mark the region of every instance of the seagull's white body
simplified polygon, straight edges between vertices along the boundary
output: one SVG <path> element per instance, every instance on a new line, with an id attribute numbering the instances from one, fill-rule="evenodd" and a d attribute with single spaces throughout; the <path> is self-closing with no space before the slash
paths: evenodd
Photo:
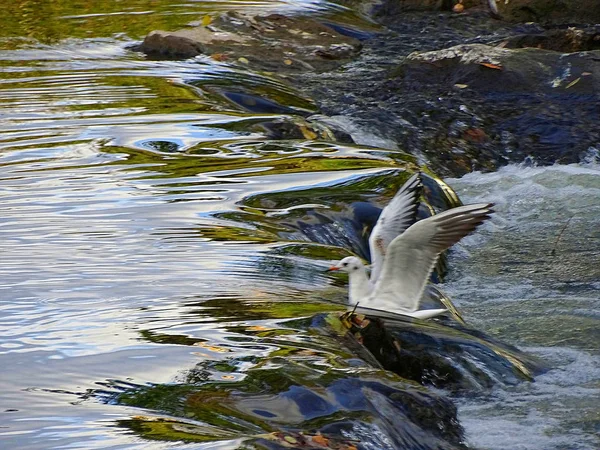
<path id="1" fill-rule="evenodd" d="M 443 314 L 447 309 L 418 310 L 429 278 L 441 253 L 471 232 L 488 218 L 492 210 L 492 204 L 476 204 L 457 207 L 414 223 L 421 186 L 419 173 L 409 179 L 383 211 L 369 239 L 372 263 L 371 277 L 368 276 L 366 268 L 358 258 L 352 256 L 343 259 L 330 269 L 349 272 L 349 302 L 352 306 L 359 302 L 361 307 L 378 309 L 424 319 Z"/>

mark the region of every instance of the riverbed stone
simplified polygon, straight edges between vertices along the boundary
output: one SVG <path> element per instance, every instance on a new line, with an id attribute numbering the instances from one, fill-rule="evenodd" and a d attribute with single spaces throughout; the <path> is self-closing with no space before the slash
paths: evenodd
<path id="1" fill-rule="evenodd" d="M 425 84 L 437 83 L 441 86 L 492 92 L 547 92 L 556 95 L 579 93 L 596 93 L 600 91 L 600 51 L 595 51 L 566 54 L 534 48 L 510 49 L 480 44 L 465 44 L 446 49 L 412 54 L 405 59 L 395 73 L 406 80 Z"/>
<path id="2" fill-rule="evenodd" d="M 308 17 L 290 17 L 280 14 L 258 15 L 254 16 L 235 12 L 229 12 L 207 20 L 202 24 L 172 32 L 156 31 L 149 33 L 141 44 L 133 48 L 152 57 L 181 59 L 205 54 L 216 60 L 234 62 L 252 69 L 286 72 L 331 70 L 350 60 L 360 51 L 361 45 L 358 39 L 341 34 L 332 27 Z"/>
<path id="3" fill-rule="evenodd" d="M 538 33 L 520 34 L 512 36 L 505 40 L 501 45 L 505 48 L 534 48 L 550 50 L 567 53 L 596 50 L 600 50 L 600 25 L 592 27 L 582 28 L 573 27 L 544 30 Z"/>
<path id="4" fill-rule="evenodd" d="M 547 24 L 572 23 L 581 23 L 596 24 L 600 23 L 600 2 L 597 0 L 511 0 L 509 1 L 497 0 L 495 2 L 499 15 L 504 19 L 512 21 L 525 22 L 538 22 Z"/>
<path id="5" fill-rule="evenodd" d="M 477 330 L 446 318 L 428 322 L 424 328 L 421 321 L 383 311 L 364 309 L 365 314 L 345 313 L 339 316 L 342 324 L 352 332 L 346 339 L 356 338 L 384 368 L 393 372 L 406 379 L 413 380 L 421 384 L 464 394 L 487 391 L 500 384 L 514 385 L 524 381 L 532 381 L 534 377 L 547 371 L 545 364 L 540 360 Z M 357 312 L 361 312 L 360 305 Z"/>
<path id="6" fill-rule="evenodd" d="M 600 51 L 564 53 L 533 48 L 509 49 L 480 44 L 465 44 L 441 50 L 410 54 L 397 68 L 392 78 L 397 97 L 405 100 L 430 97 L 436 98 L 435 109 L 428 113 L 428 121 L 434 118 L 438 130 L 435 135 L 439 157 L 448 154 L 446 165 L 459 163 L 462 156 L 478 160 L 478 164 L 485 164 L 485 160 L 501 163 L 501 159 L 523 161 L 527 159 L 543 164 L 579 162 L 583 154 L 600 141 L 600 130 L 592 124 L 600 123 L 598 104 L 600 100 Z"/>

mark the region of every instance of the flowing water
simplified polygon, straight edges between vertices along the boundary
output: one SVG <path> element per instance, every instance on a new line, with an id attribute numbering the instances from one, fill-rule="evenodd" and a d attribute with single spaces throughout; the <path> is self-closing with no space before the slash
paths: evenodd
<path id="1" fill-rule="evenodd" d="M 247 330 L 280 329 L 277 319 L 338 308 L 347 288 L 322 270 L 348 250 L 311 243 L 299 220 L 317 210 L 347 217 L 346 204 L 362 200 L 384 201 L 395 189 L 394 173 L 408 164 L 402 154 L 310 139 L 270 140 L 264 124 L 301 121 L 301 116 L 315 108 L 310 99 L 273 78 L 203 58 L 182 62 L 150 61 L 126 48 L 153 28 L 176 29 L 202 14 L 231 7 L 231 2 L 93 2 L 93 7 L 70 6 L 70 2 L 14 1 L 0 20 L 0 324 L 0 447 L 10 449 L 88 448 L 186 448 L 181 442 L 148 442 L 119 423 L 141 414 L 140 409 L 102 401 L 98 393 L 158 383 L 174 383 L 200 362 L 258 357 L 278 349 L 277 344 L 259 339 L 247 342 Z M 468 322 L 546 359 L 554 368 L 534 382 L 500 388 L 483 397 L 457 399 L 470 444 L 483 448 L 580 449 L 599 446 L 600 348 L 599 258 L 600 170 L 593 164 L 546 168 L 510 167 L 491 175 L 474 174 L 450 182 L 465 200 L 496 201 L 498 212 L 491 224 L 453 253 L 447 290 L 461 307 Z M 290 108 L 284 113 L 248 113 L 222 95 L 228 86 L 243 86 L 246 91 L 264 94 Z M 236 2 L 236 7 L 343 14 L 348 11 L 325 2 L 287 1 Z M 341 240 L 349 234 L 341 229 L 339 244 L 361 252 L 359 242 Z M 289 304 L 283 314 L 273 313 L 271 304 Z M 209 377 L 228 378 L 222 368 L 209 371 Z"/>
<path id="2" fill-rule="evenodd" d="M 600 383 L 600 269 L 598 262 L 600 251 L 600 167 L 593 163 L 545 168 L 509 166 L 493 174 L 470 174 L 461 179 L 449 181 L 465 201 L 491 200 L 497 203 L 497 213 L 492 225 L 480 234 L 466 238 L 461 255 L 452 260 L 454 270 L 446 290 L 460 306 L 470 323 L 545 359 L 554 369 L 530 382 L 509 390 L 499 390 L 479 402 L 461 402 L 461 418 L 475 446 L 486 448 L 569 449 L 598 448 Z"/>

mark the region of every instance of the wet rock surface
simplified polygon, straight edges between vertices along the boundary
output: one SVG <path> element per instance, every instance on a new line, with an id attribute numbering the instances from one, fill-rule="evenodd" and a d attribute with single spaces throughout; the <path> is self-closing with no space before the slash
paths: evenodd
<path id="1" fill-rule="evenodd" d="M 581 28 L 572 27 L 544 30 L 539 33 L 525 34 L 512 36 L 502 43 L 504 48 L 527 48 L 529 47 L 554 51 L 564 53 L 581 52 L 595 50 L 600 50 L 600 25 Z"/>
<path id="2" fill-rule="evenodd" d="M 438 136 L 442 145 L 458 151 L 468 149 L 477 161 L 488 159 L 488 164 L 502 164 L 501 158 L 519 162 L 530 156 L 537 162 L 546 164 L 579 162 L 582 154 L 600 141 L 599 129 L 592 124 L 600 122 L 600 112 L 597 107 L 600 96 L 600 51 L 567 54 L 531 48 L 515 50 L 477 44 L 470 44 L 437 51 L 409 55 L 399 66 L 386 87 L 392 91 L 417 93 L 433 89 L 437 95 L 439 113 L 448 112 L 447 122 L 438 128 L 447 134 Z"/>
<path id="3" fill-rule="evenodd" d="M 597 124 L 600 120 L 598 79 L 598 51 L 593 49 L 597 41 L 596 26 L 577 29 L 547 29 L 535 24 L 514 25 L 492 19 L 486 11 L 469 14 L 414 13 L 385 18 L 384 23 L 393 31 L 388 35 L 366 41 L 360 58 L 344 74 L 334 73 L 322 74 L 318 77 L 305 74 L 323 112 L 330 115 L 343 114 L 353 117 L 354 122 L 396 143 L 398 147 L 415 155 L 439 174 L 457 176 L 475 170 L 493 170 L 510 162 L 530 161 L 541 164 L 578 162 L 600 143 Z M 519 50 L 536 41 L 536 49 Z M 578 52 L 563 54 L 572 48 Z"/>
<path id="4" fill-rule="evenodd" d="M 542 164 L 578 162 L 600 144 L 600 112 L 597 107 L 600 96 L 598 85 L 600 36 L 598 26 L 545 28 L 536 23 L 518 24 L 493 19 L 490 14 L 492 2 L 466 2 L 466 13 L 433 12 L 453 7 L 445 1 L 416 2 L 390 1 L 376 4 L 345 2 L 350 6 L 368 11 L 387 29 L 376 33 L 359 27 L 305 17 L 287 17 L 282 15 L 250 16 L 237 13 L 224 14 L 197 26 L 170 33 L 153 31 L 137 49 L 151 56 L 184 57 L 206 54 L 244 69 L 274 72 L 315 100 L 316 109 L 311 111 L 289 107 L 258 95 L 221 89 L 220 95 L 247 110 L 307 116 L 314 112 L 351 119 L 352 125 L 329 134 L 331 138 L 407 151 L 441 175 L 457 176 L 475 170 L 493 170 L 507 163 L 527 161 Z M 368 129 L 382 141 L 361 140 L 359 129 Z M 551 11 L 561 11 L 558 3 Z"/>
<path id="5" fill-rule="evenodd" d="M 149 33 L 141 44 L 133 49 L 145 53 L 151 57 L 168 58 L 188 58 L 204 54 L 208 55 L 219 61 L 230 61 L 245 64 L 255 70 L 283 71 L 288 72 L 312 70 L 319 71 L 332 70 L 357 55 L 361 46 L 360 41 L 353 37 L 341 34 L 332 27 L 308 17 L 295 18 L 279 14 L 272 14 L 263 16 L 229 12 L 213 18 L 206 19 L 206 23 L 173 32 L 155 31 Z"/>
<path id="6" fill-rule="evenodd" d="M 421 384 L 447 390 L 465 395 L 487 391 L 499 384 L 516 384 L 522 381 L 529 381 L 546 370 L 543 363 L 513 347 L 473 329 L 446 318 L 422 324 L 409 318 L 383 313 L 383 317 L 375 310 L 366 310 L 364 315 L 351 315 L 343 320 L 361 343 L 385 369 L 390 370 L 406 379 L 413 380 Z"/>
<path id="7" fill-rule="evenodd" d="M 528 22 L 533 21 L 543 23 L 559 24 L 570 23 L 600 23 L 600 3 L 594 0 L 512 0 L 508 2 L 498 0 L 494 2 L 501 17 L 508 20 L 523 22 Z"/>
<path id="8" fill-rule="evenodd" d="M 229 441 L 232 448 L 274 449 L 287 448 L 311 449 L 328 448 L 341 450 L 396 449 L 432 450 L 465 448 L 463 430 L 456 417 L 456 408 L 450 400 L 417 384 L 385 371 L 369 351 L 350 335 L 341 323 L 338 314 L 318 314 L 309 318 L 284 321 L 258 327 L 238 324 L 234 331 L 245 335 L 244 344 L 271 350 L 254 357 L 233 357 L 218 361 L 204 361 L 180 376 L 179 383 L 149 386 L 121 386 L 121 393 L 106 392 L 107 398 L 122 404 L 154 410 L 154 415 L 143 415 L 120 421 L 118 425 L 133 431 L 147 439 L 166 440 L 184 440 L 190 442 Z M 228 347 L 211 346 L 202 341 L 178 335 L 146 333 L 144 338 L 160 344 L 194 345 L 199 349 L 227 352 Z M 271 315 L 289 315 L 295 308 L 306 310 L 306 306 L 284 302 L 267 307 Z M 248 302 L 243 314 L 245 319 L 265 316 L 265 304 Z M 211 303 L 218 311 L 229 312 L 232 306 L 221 300 Z M 314 309 L 322 309 L 325 304 L 314 304 Z M 305 345 L 300 345 L 298 338 L 307 339 Z"/>
<path id="9" fill-rule="evenodd" d="M 122 386 L 122 392 L 98 393 L 121 404 L 154 410 L 153 416 L 139 416 L 119 422 L 119 426 L 132 430 L 147 439 L 198 441 L 236 441 L 239 448 L 329 448 L 343 450 L 394 449 L 465 449 L 463 430 L 456 417 L 456 408 L 450 400 L 426 388 L 433 386 L 465 395 L 477 395 L 488 392 L 497 384 L 510 384 L 529 379 L 545 369 L 539 363 L 516 349 L 473 330 L 448 321 L 425 322 L 399 318 L 382 318 L 333 312 L 316 314 L 304 319 L 282 320 L 263 326 L 232 325 L 237 332 L 247 336 L 241 343 L 273 350 L 254 357 L 232 357 L 219 361 L 204 361 L 179 377 L 178 383 L 149 386 Z M 228 347 L 212 346 L 200 340 L 178 335 L 146 333 L 144 338 L 160 344 L 190 345 L 215 352 L 227 352 Z M 241 319 L 264 318 L 266 305 L 248 302 Z M 306 306 L 283 302 L 268 308 L 270 315 L 293 314 L 294 308 L 306 310 Z M 225 313 L 232 306 L 221 300 L 209 306 Z M 313 310 L 322 309 L 326 304 L 313 304 Z"/>

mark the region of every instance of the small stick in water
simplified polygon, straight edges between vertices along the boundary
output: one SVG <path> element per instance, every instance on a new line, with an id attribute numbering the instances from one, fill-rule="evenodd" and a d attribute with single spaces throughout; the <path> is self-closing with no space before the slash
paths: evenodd
<path id="1" fill-rule="evenodd" d="M 574 216 L 575 215 L 571 215 L 568 219 L 563 226 L 558 234 L 553 247 L 550 253 L 550 256 L 555 256 L 556 252 L 556 249 L 559 242 L 567 227 Z"/>

